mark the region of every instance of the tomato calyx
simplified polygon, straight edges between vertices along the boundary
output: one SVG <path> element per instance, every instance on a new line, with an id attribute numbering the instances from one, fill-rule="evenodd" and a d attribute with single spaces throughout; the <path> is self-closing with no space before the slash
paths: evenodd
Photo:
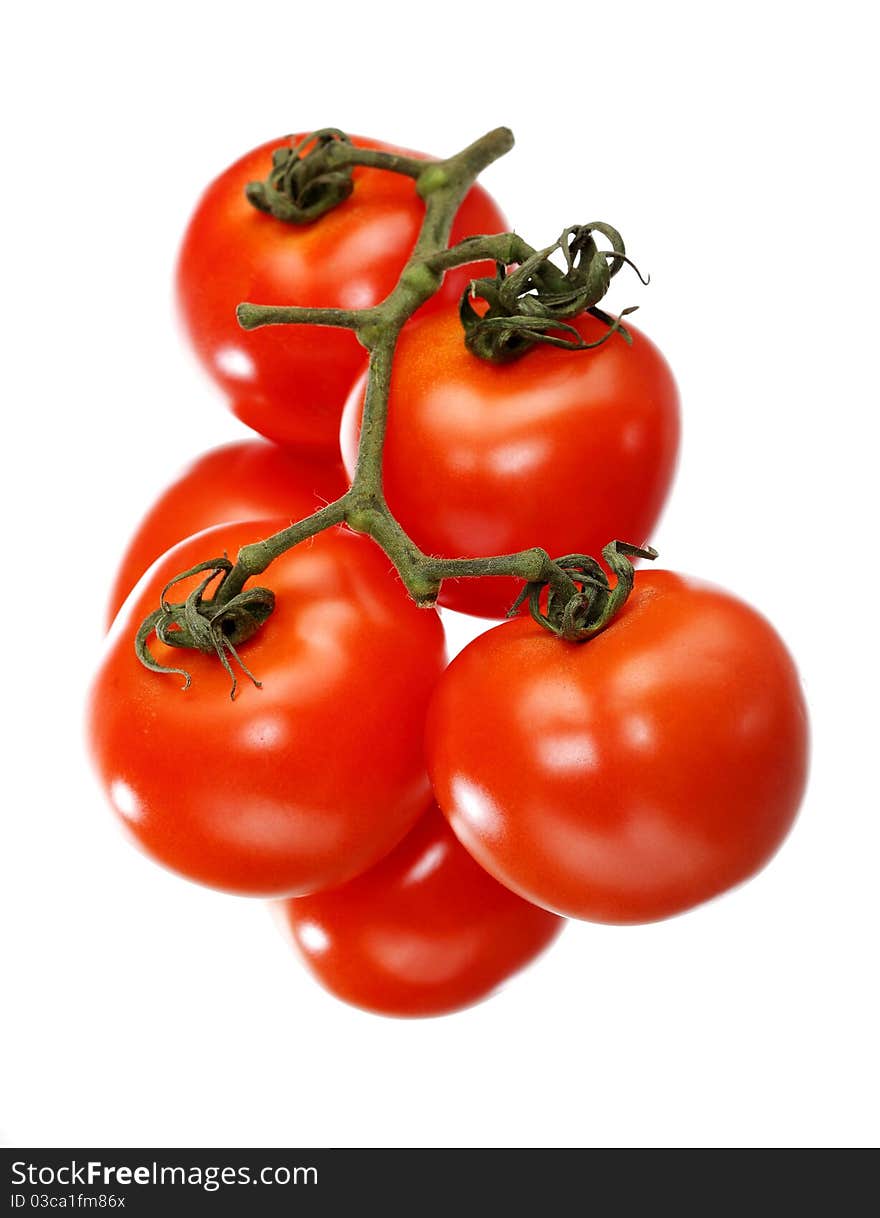
<path id="1" fill-rule="evenodd" d="M 234 700 L 237 689 L 237 680 L 230 662 L 230 656 L 258 689 L 261 685 L 238 653 L 236 648 L 256 633 L 274 610 L 275 596 L 270 589 L 262 587 L 249 588 L 227 597 L 223 595 L 224 582 L 234 566 L 226 555 L 197 564 L 168 582 L 161 593 L 160 606 L 143 621 L 136 635 L 135 650 L 140 662 L 153 671 L 178 674 L 184 677 L 184 690 L 190 687 L 191 677 L 187 669 L 161 664 L 153 655 L 148 645 L 153 633 L 165 646 L 192 649 L 217 656 L 231 678 L 230 698 Z M 167 595 L 172 586 L 203 572 L 208 572 L 182 602 L 171 603 Z M 211 598 L 204 596 L 211 584 L 219 578 L 220 582 Z"/>
<path id="2" fill-rule="evenodd" d="M 614 586 L 610 585 L 607 573 L 595 558 L 581 554 L 571 554 L 555 559 L 555 565 L 565 571 L 577 590 L 574 597 L 547 579 L 527 582 L 507 616 L 514 617 L 527 599 L 532 617 L 542 627 L 568 642 L 585 642 L 603 630 L 623 607 L 633 588 L 634 568 L 631 557 L 655 560 L 658 552 L 651 547 L 641 547 L 613 540 L 602 549 L 602 556 L 616 578 Z M 546 587 L 546 610 L 543 604 Z"/>
<path id="3" fill-rule="evenodd" d="M 474 280 L 460 300 L 460 315 L 468 351 L 482 359 L 502 364 L 519 358 L 538 342 L 572 350 L 584 350 L 600 346 L 617 332 L 629 344 L 632 340 L 621 319 L 635 311 L 637 306 L 627 307 L 615 318 L 596 307 L 607 292 L 612 278 L 625 265 L 630 265 L 645 285 L 649 282 L 627 256 L 623 239 L 616 229 L 602 221 L 566 228 L 554 244 L 536 251 L 512 269 L 502 262 L 496 262 L 496 276 Z M 594 342 L 587 342 L 567 320 L 587 312 L 608 324 L 607 332 Z M 611 249 L 599 248 L 593 233 L 599 233 L 609 241 Z M 564 271 L 549 259 L 559 251 L 566 262 Z M 489 307 L 478 311 L 471 302 L 478 298 Z"/>
<path id="4" fill-rule="evenodd" d="M 257 209 L 287 223 L 304 224 L 315 220 L 348 198 L 353 191 L 352 166 L 332 164 L 332 147 L 337 144 L 350 144 L 349 137 L 337 128 L 324 128 L 311 133 L 298 143 L 276 149 L 272 157 L 272 168 L 266 180 L 248 182 L 245 193 L 249 202 Z"/>

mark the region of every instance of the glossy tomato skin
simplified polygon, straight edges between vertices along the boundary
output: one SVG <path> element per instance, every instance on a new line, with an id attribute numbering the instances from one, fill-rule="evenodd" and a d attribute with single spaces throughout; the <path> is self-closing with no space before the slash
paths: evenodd
<path id="1" fill-rule="evenodd" d="M 150 856 L 190 879 L 229 892 L 266 897 L 299 895 L 341 883 L 375 863 L 407 833 L 431 799 L 421 749 L 427 698 L 444 665 L 443 631 L 435 611 L 417 609 L 389 570 L 387 559 L 371 541 L 341 530 L 328 531 L 279 558 L 259 581 L 276 592 L 275 612 L 239 653 L 263 686 L 257 690 L 241 672 L 236 700 L 230 701 L 230 679 L 215 658 L 150 642 L 157 660 L 190 670 L 192 687 L 182 692 L 180 677 L 146 671 L 133 653 L 136 625 L 157 605 L 165 582 L 198 562 L 270 535 L 287 522 L 278 520 L 224 525 L 199 534 L 171 550 L 151 570 L 117 616 L 90 698 L 89 730 L 92 753 L 109 800 L 137 842 Z M 174 595 L 184 597 L 189 585 L 181 584 Z"/>
<path id="2" fill-rule="evenodd" d="M 139 524 L 122 559 L 110 594 L 107 621 L 108 627 L 130 591 L 152 563 L 174 545 L 201 530 L 221 523 L 286 515 L 292 521 L 303 518 L 345 492 L 347 482 L 341 462 L 309 453 L 295 453 L 258 439 L 228 444 L 205 452 L 193 460 L 161 494 Z"/>
<path id="3" fill-rule="evenodd" d="M 279 912 L 308 968 L 325 988 L 346 1002 L 387 1016 L 428 1016 L 446 1014 L 479 1001 L 531 961 L 557 936 L 564 920 L 523 900 L 494 880 L 463 849 L 436 807 L 427 812 L 396 849 L 375 867 L 340 888 L 279 904 Z"/>
<path id="4" fill-rule="evenodd" d="M 491 874 L 525 897 L 567 916 L 611 923 L 649 922 L 682 912 L 749 878 L 769 860 L 791 827 L 805 786 L 808 746 L 807 715 L 795 666 L 774 629 L 749 606 L 722 591 L 667 571 L 637 572 L 634 592 L 618 618 L 601 634 L 583 644 L 563 643 L 526 618 L 489 630 L 456 657 L 438 687 L 429 716 L 427 754 L 436 797 L 462 843 Z"/>
<path id="5" fill-rule="evenodd" d="M 247 425 L 281 444 L 337 449 L 340 413 L 353 381 L 366 366 L 367 354 L 352 334 L 346 330 L 283 326 L 245 332 L 236 324 L 235 307 L 242 302 L 351 308 L 373 306 L 392 290 L 416 240 L 424 209 L 411 178 L 375 169 L 355 168 L 353 193 L 346 201 L 308 225 L 291 225 L 255 209 L 245 198 L 246 183 L 267 177 L 273 150 L 290 142 L 281 137 L 256 148 L 234 163 L 208 187 L 188 225 L 179 258 L 177 284 L 181 317 L 200 361 L 218 384 L 229 393 L 232 410 Z M 478 233 L 504 231 L 504 218 L 486 191 L 475 185 L 464 200 L 452 229 L 452 241 Z M 475 269 L 463 268 L 448 274 L 436 300 L 457 300 Z M 377 141 L 353 137 L 358 146 L 399 151 Z"/>
<path id="6" fill-rule="evenodd" d="M 570 352 L 547 346 L 534 347 L 516 362 L 495 366 L 468 353 L 456 311 L 449 308 L 413 321 L 403 332 L 395 357 L 384 458 L 385 493 L 392 512 L 425 552 L 446 557 L 473 557 L 501 554 L 541 545 L 555 558 L 570 553 L 598 554 L 613 538 L 640 545 L 648 542 L 673 480 L 679 441 L 679 400 L 672 373 L 658 349 L 633 326 L 631 348 L 617 335 L 595 350 Z M 503 618 L 521 587 L 513 579 L 485 578 L 444 582 L 439 603 L 472 614 Z M 343 457 L 352 469 L 364 390 L 359 384 L 348 398 L 342 428 Z M 603 334 L 605 325 L 587 314 L 573 323 L 589 342 Z"/>

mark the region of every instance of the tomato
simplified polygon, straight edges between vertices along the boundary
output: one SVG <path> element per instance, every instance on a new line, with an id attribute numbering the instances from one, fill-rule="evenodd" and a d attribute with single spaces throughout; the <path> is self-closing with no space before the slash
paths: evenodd
<path id="1" fill-rule="evenodd" d="M 197 354 L 209 374 L 228 392 L 234 413 L 249 426 L 284 445 L 336 447 L 342 406 L 353 381 L 366 366 L 367 354 L 349 331 L 285 326 L 243 332 L 236 322 L 235 307 L 242 302 L 351 308 L 373 306 L 392 290 L 416 240 L 425 208 L 410 178 L 378 169 L 355 168 L 352 196 L 310 224 L 292 225 L 256 210 L 244 196 L 248 182 L 267 178 L 273 150 L 289 143 L 281 138 L 258 147 L 234 163 L 207 188 L 187 228 L 180 255 L 177 278 L 180 312 Z M 475 185 L 464 200 L 452 229 L 452 241 L 477 233 L 504 231 L 506 221 L 488 194 Z M 456 300 L 477 268 L 467 267 L 450 273 L 436 299 Z M 358 146 L 399 151 L 376 141 L 354 137 Z"/>
<path id="2" fill-rule="evenodd" d="M 493 876 L 526 898 L 564 915 L 611 923 L 647 922 L 679 913 L 747 879 L 766 863 L 791 828 L 805 785 L 808 744 L 806 711 L 794 663 L 773 628 L 753 609 L 723 591 L 668 571 L 637 572 L 630 600 L 605 631 L 584 644 L 565 643 L 524 617 L 494 628 L 461 651 L 440 682 L 429 715 L 427 754 L 436 798 L 462 843 Z"/>
<path id="3" fill-rule="evenodd" d="M 395 357 L 383 464 L 386 499 L 395 516 L 424 552 L 445 557 L 480 557 L 542 546 L 555 558 L 570 553 L 597 553 L 613 537 L 639 545 L 648 542 L 673 478 L 679 435 L 678 397 L 671 371 L 657 348 L 632 326 L 632 347 L 617 334 L 594 350 L 570 351 L 547 346 L 535 347 L 513 364 L 494 365 L 468 353 L 456 310 L 449 308 L 415 320 L 403 332 Z M 444 582 L 439 603 L 467 613 L 503 617 L 520 591 L 517 581 L 489 577 Z M 342 427 L 343 456 L 349 469 L 353 469 L 364 387 L 358 384 L 348 399 Z M 594 341 L 607 327 L 586 314 L 573 323 L 586 340 Z"/>
<path id="4" fill-rule="evenodd" d="M 347 484 L 341 465 L 329 459 L 319 460 L 308 454 L 295 454 L 260 440 L 231 443 L 201 454 L 166 488 L 141 521 L 123 557 L 109 599 L 108 626 L 140 577 L 157 558 L 178 542 L 210 526 L 231 521 L 289 515 L 291 521 L 304 517 L 343 493 Z"/>
<path id="5" fill-rule="evenodd" d="M 423 1016 L 445 1014 L 481 1000 L 502 982 L 536 957 L 560 931 L 564 921 L 503 888 L 477 865 L 457 841 L 437 808 L 428 812 L 397 848 L 375 867 L 340 888 L 280 904 L 279 909 L 308 968 L 329 991 L 346 1002 L 386 1015 Z"/>
<path id="6" fill-rule="evenodd" d="M 135 655 L 133 640 L 140 621 L 159 604 L 161 589 L 171 578 L 200 562 L 272 534 L 287 520 L 224 525 L 199 533 L 168 552 L 153 568 L 117 617 L 90 699 L 90 742 L 98 772 L 112 804 L 134 838 L 149 855 L 188 878 L 226 891 L 268 897 L 300 895 L 343 882 L 376 862 L 404 836 L 430 801 L 421 746 L 428 696 L 445 663 L 443 631 L 436 611 L 417 609 L 388 568 L 388 559 L 371 541 L 340 529 L 329 530 L 280 557 L 256 583 L 273 589 L 276 609 L 238 653 L 262 684 L 262 689 L 241 678 L 236 699 L 230 700 L 230 678 L 214 655 L 168 648 L 153 638 L 150 647 L 159 662 L 189 669 L 193 684 L 182 692 L 180 677 L 147 671 Z M 184 599 L 196 579 L 174 587 L 171 599 Z"/>

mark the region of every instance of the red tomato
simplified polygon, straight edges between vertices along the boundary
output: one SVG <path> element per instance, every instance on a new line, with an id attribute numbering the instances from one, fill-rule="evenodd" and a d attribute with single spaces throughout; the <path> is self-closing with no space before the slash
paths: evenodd
<path id="1" fill-rule="evenodd" d="M 267 177 L 273 150 L 289 142 L 278 138 L 248 153 L 217 178 L 203 195 L 185 233 L 178 269 L 178 294 L 183 320 L 197 353 L 208 372 L 229 393 L 234 414 L 256 430 L 285 445 L 336 447 L 342 406 L 354 380 L 366 366 L 367 354 L 349 331 L 285 326 L 243 332 L 236 322 L 235 307 L 242 302 L 351 308 L 375 305 L 393 289 L 416 240 L 424 209 L 412 179 L 383 170 L 355 168 L 353 195 L 311 224 L 292 225 L 256 210 L 245 197 L 246 183 Z M 489 195 L 475 185 L 462 204 L 452 230 L 453 242 L 478 233 L 504 231 L 506 221 Z M 487 272 L 468 267 L 450 273 L 436 299 L 457 300 L 472 275 Z M 376 141 L 354 137 L 358 146 L 401 151 Z"/>
<path id="2" fill-rule="evenodd" d="M 280 904 L 280 910 L 309 969 L 327 990 L 345 1001 L 385 1015 L 424 1016 L 445 1014 L 478 1001 L 536 957 L 562 929 L 563 920 L 517 897 L 486 874 L 461 847 L 437 809 L 427 813 L 398 847 L 375 867 L 340 888 Z"/>
<path id="3" fill-rule="evenodd" d="M 647 922 L 682 912 L 750 877 L 770 859 L 793 823 L 805 784 L 808 744 L 806 711 L 794 663 L 773 628 L 750 607 L 722 591 L 667 571 L 638 572 L 630 601 L 605 631 L 584 644 L 563 643 L 527 618 L 492 628 L 458 655 L 440 683 L 428 718 L 428 757 L 436 798 L 463 844 L 490 873 L 524 897 L 567 916 L 614 923 Z"/>
<path id="4" fill-rule="evenodd" d="M 327 531 L 280 557 L 257 582 L 276 592 L 276 610 L 239 652 L 262 686 L 259 690 L 242 678 L 235 701 L 230 700 L 230 679 L 215 657 L 150 642 L 158 661 L 190 670 L 193 684 L 183 693 L 180 677 L 146 671 L 135 655 L 133 640 L 139 622 L 156 606 L 166 581 L 199 562 L 269 536 L 287 520 L 228 524 L 201 533 L 171 550 L 153 568 L 116 620 L 90 700 L 90 738 L 97 769 L 115 809 L 144 851 L 187 878 L 227 891 L 266 897 L 300 895 L 343 882 L 378 861 L 406 834 L 430 801 L 421 741 L 427 700 L 444 663 L 443 631 L 435 611 L 418 609 L 389 572 L 387 558 L 372 542 L 342 530 Z M 172 599 L 183 599 L 195 580 L 174 587 Z"/>
<path id="5" fill-rule="evenodd" d="M 416 543 L 427 553 L 447 557 L 480 557 L 542 546 L 555 558 L 570 553 L 598 554 L 612 537 L 640 545 L 648 541 L 668 492 L 675 467 L 679 434 L 678 397 L 671 371 L 655 345 L 631 326 L 632 346 L 616 335 L 597 349 L 573 352 L 546 346 L 535 347 L 513 364 L 493 365 L 468 353 L 456 311 L 450 308 L 415 320 L 403 332 L 395 358 L 383 465 L 386 498 L 392 511 Z M 512 579 L 488 578 L 444 582 L 439 603 L 475 615 L 503 617 L 522 586 Z M 353 469 L 363 394 L 362 383 L 350 394 L 341 430 L 346 467 Z M 572 323 L 589 342 L 600 336 L 605 324 L 586 314 Z"/>
<path id="6" fill-rule="evenodd" d="M 108 626 L 140 577 L 156 559 L 178 542 L 210 526 L 232 521 L 289 515 L 291 522 L 304 517 L 343 493 L 347 484 L 341 464 L 325 459 L 320 461 L 307 454 L 295 454 L 260 440 L 231 443 L 200 455 L 168 486 L 141 521 L 125 552 L 110 596 Z"/>

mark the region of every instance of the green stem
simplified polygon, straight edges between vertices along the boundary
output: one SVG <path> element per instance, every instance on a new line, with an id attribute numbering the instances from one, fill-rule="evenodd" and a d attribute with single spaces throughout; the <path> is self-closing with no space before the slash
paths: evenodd
<path id="1" fill-rule="evenodd" d="M 505 555 L 472 559 L 426 559 L 425 569 L 428 574 L 438 579 L 489 576 L 505 576 L 518 578 L 530 583 L 548 583 L 560 592 L 575 595 L 578 591 L 575 584 L 562 568 L 555 563 L 546 551 L 537 546 L 529 549 Z"/>
<path id="2" fill-rule="evenodd" d="M 435 602 L 441 580 L 453 570 L 442 571 L 443 561 L 425 555 L 399 525 L 386 504 L 382 488 L 382 460 L 394 352 L 401 330 L 417 309 L 435 294 L 447 269 L 474 261 L 509 261 L 525 256 L 532 249 L 511 233 L 471 238 L 450 249 L 448 239 L 459 205 L 481 171 L 513 146 L 511 131 L 498 127 L 446 161 L 427 162 L 335 141 L 322 148 L 322 155 L 333 165 L 367 165 L 413 176 L 426 206 L 418 239 L 394 289 L 377 307 L 361 310 L 263 306 L 249 302 L 238 306 L 239 323 L 246 329 L 279 324 L 315 324 L 352 329 L 370 354 L 356 470 L 350 490 L 341 499 L 303 522 L 241 552 L 219 595 L 236 595 L 250 576 L 262 573 L 276 556 L 322 529 L 343 521 L 355 530 L 369 535 L 387 552 L 411 595 L 421 605 Z M 536 578 L 536 553 L 541 553 L 540 570 L 545 571 L 550 561 L 544 552 L 526 551 L 519 555 L 467 560 L 469 574 L 509 574 L 525 579 Z"/>
<path id="3" fill-rule="evenodd" d="M 215 599 L 220 604 L 227 602 L 240 593 L 249 578 L 263 573 L 275 559 L 303 541 L 345 520 L 348 507 L 348 493 L 311 515 L 266 539 L 244 546 L 239 550 L 235 564 L 226 577 Z"/>
<path id="4" fill-rule="evenodd" d="M 323 152 L 327 162 L 335 168 L 359 166 L 385 170 L 418 179 L 426 167 L 426 162 L 423 158 L 411 157 L 401 153 L 395 153 L 383 150 L 361 148 L 348 143 L 335 142 Z"/>
<path id="5" fill-rule="evenodd" d="M 345 328 L 357 331 L 366 324 L 370 316 L 371 310 L 348 310 L 332 308 L 319 308 L 292 306 L 268 306 L 242 303 L 237 306 L 236 314 L 239 325 L 247 331 L 265 326 L 288 324 L 304 324 L 336 328 Z"/>
<path id="6" fill-rule="evenodd" d="M 356 469 L 350 489 L 334 502 L 268 538 L 242 547 L 231 569 L 224 558 L 202 565 L 213 572 L 182 606 L 164 604 L 143 622 L 136 638 L 138 654 L 147 667 L 168 671 L 150 656 L 147 641 L 152 633 L 178 646 L 182 622 L 202 651 L 212 646 L 229 669 L 226 648 L 240 664 L 232 644 L 248 637 L 272 611 L 274 596 L 268 588 L 244 589 L 248 580 L 264 572 L 276 558 L 319 532 L 342 523 L 371 537 L 388 555 L 417 605 L 433 605 L 445 578 L 507 576 L 523 580 L 533 616 L 563 637 L 577 640 L 597 631 L 624 600 L 633 582 L 627 555 L 651 553 L 612 543 L 602 552 L 618 579 L 613 590 L 594 558 L 572 555 L 556 560 L 537 547 L 505 555 L 475 558 L 440 558 L 423 553 L 391 513 L 383 494 L 382 463 L 394 353 L 403 326 L 438 289 L 447 270 L 474 262 L 493 261 L 503 267 L 519 264 L 524 279 L 560 295 L 565 317 L 571 315 L 570 284 L 564 273 L 543 258 L 564 245 L 570 272 L 575 265 L 568 234 L 575 233 L 578 249 L 587 248 L 607 276 L 606 258 L 588 246 L 590 228 L 567 230 L 555 246 L 539 252 L 513 233 L 469 237 L 450 249 L 449 236 L 457 209 L 480 172 L 514 145 L 510 130 L 498 127 L 447 160 L 430 162 L 396 153 L 356 147 L 334 128 L 315 133 L 318 160 L 299 160 L 299 150 L 275 155 L 278 174 L 298 175 L 299 203 L 293 198 L 269 199 L 267 184 L 250 184 L 248 198 L 264 211 L 276 204 L 291 221 L 312 220 L 351 192 L 350 181 L 337 171 L 358 165 L 411 176 L 426 208 L 417 241 L 394 289 L 380 304 L 364 309 L 309 308 L 242 303 L 236 311 L 240 325 L 248 331 L 265 325 L 306 324 L 351 329 L 370 355 Z M 306 199 L 307 187 L 319 180 L 327 187 L 327 198 Z M 499 298 L 506 279 L 500 274 L 497 282 L 480 281 L 486 291 Z M 208 583 L 216 576 L 223 576 L 214 597 L 205 600 Z M 542 589 L 549 588 L 547 614 L 542 608 Z M 512 278 L 508 293 L 519 291 L 519 281 Z M 617 236 L 608 226 L 592 225 L 600 231 Z"/>
<path id="7" fill-rule="evenodd" d="M 352 498 L 356 509 L 366 510 L 385 507 L 382 489 L 382 455 L 385 437 L 393 358 L 399 330 L 394 329 L 381 335 L 371 348 L 356 467 L 351 489 Z"/>
<path id="8" fill-rule="evenodd" d="M 505 264 L 525 262 L 535 254 L 536 250 L 515 233 L 474 236 L 464 239 L 456 245 L 428 256 L 425 263 L 438 274 L 477 261 L 493 261 Z"/>

